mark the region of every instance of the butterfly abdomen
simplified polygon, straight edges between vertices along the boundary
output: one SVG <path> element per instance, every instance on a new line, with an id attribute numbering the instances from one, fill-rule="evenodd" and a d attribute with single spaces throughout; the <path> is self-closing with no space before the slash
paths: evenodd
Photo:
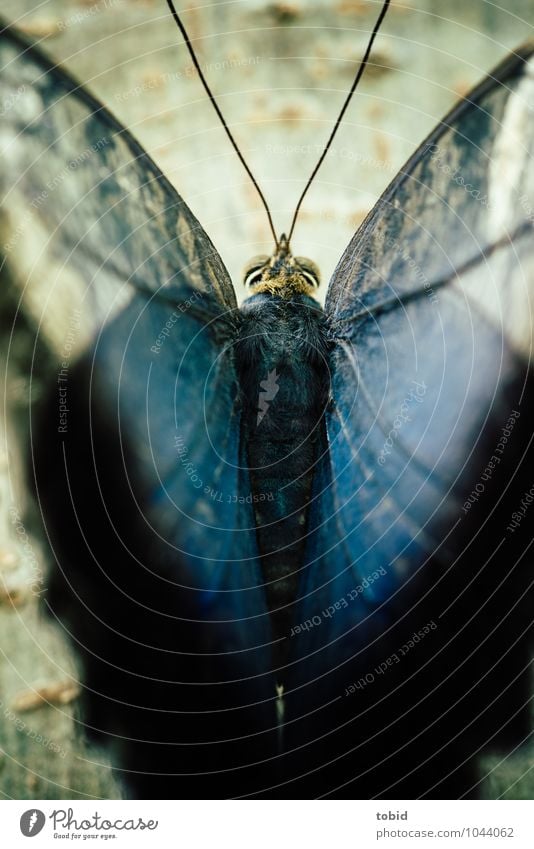
<path id="1" fill-rule="evenodd" d="M 273 661 L 276 668 L 284 663 L 282 638 L 291 632 L 292 604 L 296 598 L 306 538 L 308 510 L 315 462 L 323 439 L 323 413 L 328 394 L 326 358 L 327 348 L 322 311 L 317 303 L 306 295 L 288 299 L 261 294 L 248 299 L 241 310 L 243 319 L 238 349 L 238 364 L 243 402 L 242 436 L 245 442 L 253 494 L 257 535 L 267 604 L 271 617 L 273 640 L 280 640 L 273 652 Z"/>

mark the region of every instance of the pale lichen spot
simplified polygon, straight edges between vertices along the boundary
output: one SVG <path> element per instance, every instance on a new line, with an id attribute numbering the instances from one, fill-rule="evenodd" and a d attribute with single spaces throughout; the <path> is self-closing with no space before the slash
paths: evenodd
<path id="1" fill-rule="evenodd" d="M 532 161 L 532 152 L 529 148 L 529 143 L 534 134 L 534 57 L 525 64 L 524 74 L 516 89 L 510 93 L 505 108 L 501 126 L 496 136 L 490 159 L 488 182 L 489 209 L 488 218 L 488 234 L 491 241 L 496 241 L 510 233 L 520 216 L 520 196 L 525 193 Z"/>

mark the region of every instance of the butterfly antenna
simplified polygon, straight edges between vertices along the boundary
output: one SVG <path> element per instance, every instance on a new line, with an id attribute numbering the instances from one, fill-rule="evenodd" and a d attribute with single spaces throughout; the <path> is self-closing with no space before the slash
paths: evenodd
<path id="1" fill-rule="evenodd" d="M 246 162 L 233 135 L 228 126 L 204 75 L 194 51 L 188 34 L 176 10 L 172 0 L 166 0 L 175 22 L 179 29 L 183 37 L 194 65 L 197 71 L 202 84 L 223 127 L 238 157 L 255 187 L 265 209 L 276 247 L 277 249 L 279 244 L 269 207 L 263 193 L 260 188 L 252 172 Z"/>
<path id="2" fill-rule="evenodd" d="M 325 158 L 342 121 L 346 111 L 361 79 L 367 65 L 374 41 L 379 31 L 392 0 L 385 0 L 371 35 L 363 58 L 360 64 L 353 83 L 340 112 L 324 149 L 316 165 L 309 178 L 297 204 L 289 232 L 288 239 L 288 244 L 290 243 L 302 203 L 313 181 Z"/>

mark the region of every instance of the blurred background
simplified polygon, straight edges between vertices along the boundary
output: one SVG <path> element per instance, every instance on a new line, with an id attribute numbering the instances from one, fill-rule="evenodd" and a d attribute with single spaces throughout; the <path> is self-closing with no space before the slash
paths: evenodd
<path id="1" fill-rule="evenodd" d="M 241 269 L 252 255 L 272 251 L 272 241 L 264 212 L 207 99 L 164 0 L 3 0 L 1 12 L 92 91 L 139 139 L 199 219 L 219 251 L 242 298 Z M 486 0 L 403 0 L 392 5 L 360 89 L 329 154 L 305 202 L 293 240 L 294 252 L 314 259 L 323 273 L 323 297 L 328 279 L 354 231 L 400 167 L 446 111 L 509 52 L 533 34 L 534 11 L 531 0 L 508 0 L 505 8 Z M 279 234 L 288 228 L 297 199 L 324 145 L 356 70 L 382 3 L 369 0 L 233 0 L 208 3 L 204 0 L 176 1 L 207 78 L 247 160 L 266 195 Z M 12 798 L 120 797 L 105 756 L 84 742 L 77 703 L 76 666 L 60 628 L 47 621 L 38 593 L 29 591 L 28 574 L 39 570 L 46 588 L 46 563 L 13 504 L 9 451 L 0 454 L 0 794 Z M 526 747 L 512 757 L 486 756 L 480 762 L 485 797 L 533 798 L 534 751 Z"/>

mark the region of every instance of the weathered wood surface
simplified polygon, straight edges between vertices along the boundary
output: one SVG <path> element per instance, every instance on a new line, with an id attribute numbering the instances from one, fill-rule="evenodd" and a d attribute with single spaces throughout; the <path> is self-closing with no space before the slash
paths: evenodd
<path id="1" fill-rule="evenodd" d="M 240 270 L 250 255 L 271 250 L 268 227 L 256 197 L 214 117 L 163 2 L 123 0 L 52 0 L 37 7 L 34 0 L 3 0 L 2 14 L 42 41 L 43 48 L 89 86 L 138 137 L 189 204 L 215 242 L 240 292 Z M 533 32 L 531 0 L 510 0 L 505 10 L 485 2 L 407 0 L 395 3 L 374 55 L 374 63 L 305 205 L 294 239 L 294 250 L 317 261 L 326 282 L 356 226 L 405 159 L 450 105 L 512 48 Z M 270 202 L 278 229 L 287 228 L 296 199 L 321 149 L 354 71 L 379 6 L 363 0 L 271 2 L 257 0 L 207 5 L 195 0 L 185 15 L 208 78 Z M 21 691 L 76 678 L 76 666 L 60 629 L 46 621 L 32 583 L 37 571 L 46 569 L 37 541 L 29 539 L 10 507 L 23 511 L 23 495 L 17 482 L 18 458 L 11 452 L 0 457 L 0 794 L 14 798 L 117 797 L 120 793 L 102 753 L 83 744 L 76 701 L 21 712 L 12 706 Z M 500 764 L 498 756 L 481 761 L 487 797 L 532 798 L 532 751 L 526 750 Z M 5 587 L 19 591 L 18 605 L 13 605 Z M 14 380 L 8 391 L 25 393 Z"/>

